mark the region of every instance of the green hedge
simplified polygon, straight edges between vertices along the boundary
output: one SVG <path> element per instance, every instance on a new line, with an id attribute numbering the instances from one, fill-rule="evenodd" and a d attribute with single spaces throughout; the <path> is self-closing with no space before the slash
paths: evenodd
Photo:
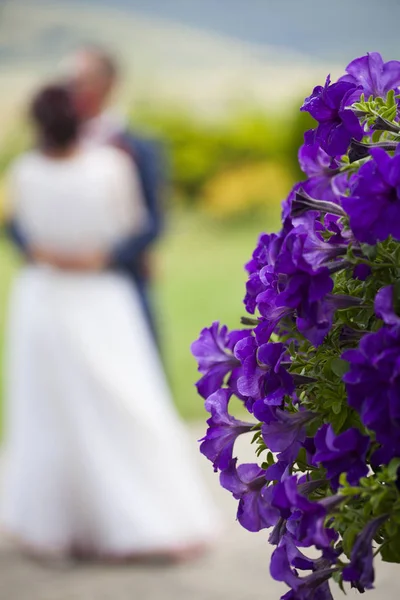
<path id="1" fill-rule="evenodd" d="M 189 113 L 176 110 L 161 110 L 156 108 L 139 109 L 132 114 L 131 119 L 132 126 L 160 137 L 165 141 L 169 152 L 173 185 L 178 195 L 189 201 L 199 199 L 206 184 L 217 174 L 238 165 L 268 161 L 281 162 L 288 166 L 294 180 L 301 178 L 297 160 L 298 147 L 302 144 L 304 131 L 312 127 L 313 121 L 308 114 L 302 113 L 297 109 L 290 112 L 288 116 L 272 116 L 259 110 L 248 110 L 235 113 L 222 120 L 215 122 L 207 122 Z"/>

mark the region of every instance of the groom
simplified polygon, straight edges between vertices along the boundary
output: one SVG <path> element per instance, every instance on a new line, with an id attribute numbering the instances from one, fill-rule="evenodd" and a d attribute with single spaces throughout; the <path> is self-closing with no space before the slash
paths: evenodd
<path id="1" fill-rule="evenodd" d="M 130 156 L 138 171 L 144 199 L 148 210 L 150 221 L 148 228 L 142 233 L 123 239 L 109 254 L 99 253 L 81 256 L 73 259 L 30 247 L 29 240 L 24 240 L 15 223 L 11 225 L 11 233 L 14 240 L 29 258 L 34 258 L 37 254 L 41 260 L 62 269 L 86 270 L 117 269 L 124 271 L 132 278 L 139 292 L 148 324 L 156 340 L 156 325 L 150 299 L 151 270 L 150 265 L 150 249 L 161 233 L 163 225 L 163 214 L 162 199 L 166 186 L 163 160 L 158 145 L 153 141 L 142 138 L 131 132 L 122 118 L 107 109 L 108 103 L 118 81 L 118 66 L 112 57 L 100 49 L 88 47 L 78 51 L 69 61 L 69 82 L 79 115 L 82 120 L 82 143 L 90 145 L 109 144 L 119 147 Z"/>

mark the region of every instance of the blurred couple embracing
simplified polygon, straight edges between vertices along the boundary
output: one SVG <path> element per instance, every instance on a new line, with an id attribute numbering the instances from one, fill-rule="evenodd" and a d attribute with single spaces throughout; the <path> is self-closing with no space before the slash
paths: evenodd
<path id="1" fill-rule="evenodd" d="M 115 60 L 101 49 L 88 47 L 78 51 L 68 63 L 68 79 L 62 84 L 47 85 L 31 100 L 30 113 L 36 132 L 36 147 L 19 157 L 9 170 L 9 231 L 25 260 L 12 290 L 6 352 L 6 463 L 1 512 L 3 527 L 29 551 L 42 556 L 130 559 L 159 556 L 175 560 L 189 558 L 204 548 L 214 534 L 217 516 L 198 476 L 184 427 L 175 411 L 156 347 L 156 329 L 150 304 L 148 251 L 161 232 L 163 219 L 162 198 L 165 185 L 162 160 L 156 143 L 131 134 L 123 119 L 105 108 L 119 76 Z"/>

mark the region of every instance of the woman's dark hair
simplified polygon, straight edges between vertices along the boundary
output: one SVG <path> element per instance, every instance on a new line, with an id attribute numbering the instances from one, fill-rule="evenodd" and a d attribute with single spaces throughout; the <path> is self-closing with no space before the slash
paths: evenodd
<path id="1" fill-rule="evenodd" d="M 30 114 L 38 129 L 41 144 L 44 148 L 56 150 L 61 150 L 67 147 L 77 140 L 79 127 L 79 120 L 70 94 L 67 88 L 57 85 L 51 85 L 41 90 L 34 98 L 31 105 Z"/>

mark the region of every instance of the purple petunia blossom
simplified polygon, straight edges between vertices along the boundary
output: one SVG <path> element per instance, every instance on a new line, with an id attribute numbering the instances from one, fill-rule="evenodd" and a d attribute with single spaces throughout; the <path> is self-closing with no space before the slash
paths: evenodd
<path id="1" fill-rule="evenodd" d="M 257 246 L 253 253 L 252 259 L 244 266 L 249 274 L 249 279 L 246 285 L 246 294 L 244 301 L 247 310 L 250 314 L 254 314 L 256 308 L 259 308 L 261 315 L 273 321 L 279 320 L 280 315 L 274 315 L 273 303 L 277 293 L 277 279 L 274 273 L 274 266 L 284 240 L 287 234 L 292 227 L 291 219 L 287 218 L 284 223 L 280 234 L 262 234 L 259 239 Z M 257 298 L 263 294 L 266 295 L 264 304 Z M 282 313 L 281 309 L 277 312 Z"/>
<path id="2" fill-rule="evenodd" d="M 396 90 L 400 85 L 400 62 L 395 60 L 384 62 L 379 52 L 372 52 L 367 54 L 352 61 L 346 68 L 346 74 L 339 79 L 340 82 L 348 82 L 361 87 L 360 92 L 364 93 L 367 99 L 371 96 L 385 98 L 388 92 L 393 89 Z"/>
<path id="3" fill-rule="evenodd" d="M 358 176 L 354 180 L 350 190 L 350 196 L 342 196 L 342 205 L 350 218 L 350 226 L 357 240 L 372 245 L 384 240 L 391 234 L 396 240 L 400 240 L 400 153 L 392 157 L 380 148 L 375 148 L 370 151 L 372 158 L 359 169 Z"/>
<path id="4" fill-rule="evenodd" d="M 278 509 L 281 517 L 287 520 L 287 528 L 301 546 L 309 546 L 314 545 L 318 548 L 328 548 L 332 540 L 332 531 L 324 526 L 327 510 L 322 503 L 311 501 L 299 492 L 299 484 L 296 476 L 291 476 L 280 482 L 275 485 L 274 492 L 272 499 L 272 506 Z"/>
<path id="5" fill-rule="evenodd" d="M 317 465 L 320 463 L 327 471 L 327 476 L 331 481 L 334 492 L 339 488 L 339 477 L 341 473 L 346 473 L 348 481 L 351 485 L 358 485 L 360 478 L 368 475 L 368 468 L 366 462 L 366 456 L 369 445 L 369 437 L 363 436 L 358 429 L 352 428 L 336 436 L 331 425 L 323 425 L 317 433 L 315 437 L 315 443 L 316 451 L 313 458 L 313 464 Z"/>
<path id="6" fill-rule="evenodd" d="M 292 227 L 290 219 L 287 219 L 284 224 L 283 228 L 279 234 L 271 233 L 273 234 L 262 234 L 259 238 L 257 246 L 252 255 L 252 259 L 247 263 L 245 267 L 248 272 L 251 273 L 261 270 L 264 266 L 272 266 L 274 265 L 279 254 L 282 243 L 288 232 Z"/>
<path id="7" fill-rule="evenodd" d="M 334 202 L 338 202 L 341 195 L 345 193 L 348 183 L 348 178 L 346 173 L 340 173 L 338 169 L 338 163 L 322 149 L 318 143 L 309 144 L 303 144 L 300 149 L 298 155 L 300 166 L 303 172 L 308 176 L 307 180 L 296 185 L 301 187 L 311 196 L 323 200 Z"/>
<path id="8" fill-rule="evenodd" d="M 294 226 L 298 223 L 299 217 L 303 217 L 303 215 L 311 211 L 312 211 L 314 218 L 320 214 L 342 217 L 346 215 L 345 211 L 336 203 L 318 199 L 312 197 L 300 186 L 294 191 L 294 195 L 291 199 L 291 206 L 290 215 L 293 220 Z"/>
<path id="9" fill-rule="evenodd" d="M 253 532 L 257 532 L 264 528 L 268 528 L 275 525 L 279 519 L 279 511 L 271 505 L 271 497 L 273 492 L 274 486 L 268 484 L 265 474 L 265 471 L 256 464 L 242 464 L 236 467 L 237 459 L 232 459 L 228 468 L 221 472 L 220 477 L 220 483 L 222 487 L 230 491 L 235 499 L 239 499 L 239 504 L 237 514 L 237 518 L 241 525 L 246 529 Z"/>
<path id="10" fill-rule="evenodd" d="M 376 315 L 381 319 L 388 325 L 400 325 L 400 317 L 396 314 L 394 306 L 394 289 L 392 285 L 381 288 L 375 298 L 374 306 Z"/>
<path id="11" fill-rule="evenodd" d="M 294 384 L 293 379 L 282 362 L 290 360 L 286 348 L 282 343 L 267 343 L 258 345 L 255 338 L 249 337 L 239 342 L 235 348 L 235 356 L 241 361 L 243 374 L 238 381 L 238 388 L 241 394 L 256 399 L 263 399 L 266 403 L 278 406 L 282 404 L 285 395 L 292 395 L 294 392 Z"/>
<path id="12" fill-rule="evenodd" d="M 361 591 L 365 591 L 365 589 L 372 589 L 374 580 L 373 555 L 372 543 L 375 536 L 380 527 L 387 518 L 385 515 L 377 518 L 369 522 L 363 530 L 357 537 L 351 552 L 350 563 L 343 569 L 343 580 L 351 582 Z"/>
<path id="13" fill-rule="evenodd" d="M 244 300 L 245 307 L 247 312 L 251 314 L 255 313 L 257 306 L 257 299 L 259 295 L 265 291 L 265 283 L 261 280 L 259 271 L 255 271 L 257 272 L 250 273 L 249 277 L 246 283 L 246 294 Z"/>
<path id="14" fill-rule="evenodd" d="M 227 374 L 240 365 L 239 361 L 234 357 L 233 350 L 236 342 L 250 334 L 249 330 L 236 330 L 229 332 L 226 326 L 220 327 L 219 322 L 214 322 L 209 328 L 205 328 L 201 331 L 199 339 L 192 343 L 191 350 L 198 363 L 198 370 L 204 375 L 196 384 L 198 392 L 203 398 L 207 398 L 221 386 Z"/>
<path id="15" fill-rule="evenodd" d="M 295 460 L 302 445 L 306 438 L 306 424 L 314 418 L 314 414 L 308 411 L 301 411 L 294 413 L 290 413 L 281 409 L 270 410 L 270 417 L 264 409 L 261 414 L 258 405 L 263 401 L 258 401 L 254 407 L 254 415 L 263 422 L 261 431 L 264 442 L 269 450 L 280 453 L 278 459 L 284 463 L 291 463 Z"/>
<path id="16" fill-rule="evenodd" d="M 329 214 L 325 214 L 324 221 L 324 225 L 327 231 L 330 235 L 329 242 L 331 244 L 345 244 L 355 240 L 350 230 L 345 228 L 343 223 L 340 219 L 338 215 L 334 215 L 327 213 Z"/>
<path id="17" fill-rule="evenodd" d="M 266 478 L 270 481 L 280 481 L 284 479 L 290 475 L 290 469 L 291 465 L 287 462 L 283 460 L 278 460 L 277 462 L 269 466 L 266 470 Z"/>
<path id="18" fill-rule="evenodd" d="M 232 458 L 233 446 L 238 436 L 252 430 L 254 424 L 244 422 L 236 419 L 228 413 L 228 405 L 231 395 L 231 391 L 227 389 L 220 389 L 212 394 L 205 402 L 205 409 L 212 414 L 207 422 L 209 426 L 205 436 L 201 441 L 200 451 L 204 455 L 213 463 L 215 471 L 219 469 L 226 469 L 229 465 Z"/>
<path id="19" fill-rule="evenodd" d="M 323 241 L 322 234 L 325 230 L 321 223 L 315 220 L 315 215 L 307 213 L 303 215 L 303 222 L 288 232 L 286 236 L 275 264 L 273 276 L 275 280 L 274 293 L 266 297 L 266 293 L 261 293 L 256 300 L 260 307 L 260 312 L 263 312 L 263 303 L 267 303 L 267 309 L 275 311 L 279 314 L 279 309 L 284 311 L 283 316 L 287 316 L 289 310 L 296 314 L 296 321 L 297 329 L 315 346 L 320 345 L 332 326 L 334 313 L 338 309 L 345 308 L 361 301 L 349 297 L 332 295 L 333 284 L 332 273 L 348 267 L 344 260 L 334 260 L 346 252 L 348 246 L 344 243 L 331 243 Z M 342 211 L 340 207 L 332 206 Z"/>
<path id="20" fill-rule="evenodd" d="M 340 238 L 337 232 L 333 240 L 324 241 L 323 234 L 332 232 L 319 222 L 312 213 L 309 212 L 302 216 L 302 224 L 294 229 L 287 237 L 287 241 L 292 236 L 296 236 L 298 245 L 302 244 L 302 257 L 307 262 L 310 267 L 326 264 L 330 261 L 346 254 L 348 246 L 348 241 Z M 329 221 L 328 226 L 332 228 L 337 224 Z M 301 257 L 301 250 L 299 254 Z"/>
<path id="21" fill-rule="evenodd" d="M 377 441 L 383 446 L 374 459 L 387 463 L 392 457 L 400 455 L 400 328 L 384 326 L 376 332 L 367 334 L 362 337 L 358 349 L 352 349 L 343 353 L 342 358 L 350 363 L 350 369 L 343 377 L 347 391 L 349 404 L 358 411 L 365 426 L 375 432 Z"/>
<path id="22" fill-rule="evenodd" d="M 307 136 L 306 143 L 317 142 L 328 155 L 334 157 L 344 154 L 347 150 L 351 139 L 361 140 L 363 136 L 363 131 L 358 119 L 349 107 L 359 96 L 357 86 L 352 83 L 341 81 L 331 84 L 329 75 L 324 86 L 316 86 L 311 95 L 305 100 L 301 110 L 308 112 L 318 123 L 317 129 Z"/>
<path id="23" fill-rule="evenodd" d="M 284 306 L 278 303 L 282 278 L 276 273 L 271 273 L 267 266 L 260 271 L 260 280 L 264 286 L 264 290 L 256 296 L 256 304 L 261 316 L 263 317 L 264 323 L 263 329 L 265 333 L 268 332 L 269 336 L 273 333 L 281 319 L 291 314 L 292 310 L 290 307 Z"/>
<path id="24" fill-rule="evenodd" d="M 304 257 L 306 242 L 308 236 L 305 227 L 301 225 L 288 234 L 274 269 L 280 274 L 280 291 L 275 303 L 279 307 L 286 307 L 297 310 L 297 328 L 315 345 L 319 345 L 331 328 L 334 310 L 331 304 L 323 304 L 326 298 L 333 288 L 333 282 L 329 269 L 325 266 L 311 265 Z M 326 253 L 325 247 L 319 252 Z"/>
<path id="25" fill-rule="evenodd" d="M 326 583 L 333 574 L 334 569 L 330 567 L 315 569 L 313 561 L 308 559 L 303 555 L 297 553 L 288 536 L 284 536 L 279 545 L 274 551 L 271 558 L 270 569 L 271 576 L 277 581 L 285 582 L 292 590 L 286 594 L 282 598 L 293 600 L 307 600 L 310 598 L 318 598 L 328 600 L 331 598 L 328 585 Z M 299 577 L 296 570 L 293 567 L 292 562 L 298 561 L 301 557 L 302 568 L 314 569 L 313 573 L 304 577 Z M 324 594 L 319 595 L 318 590 L 325 584 L 327 586 L 323 589 Z"/>
<path id="26" fill-rule="evenodd" d="M 310 581 L 313 583 L 312 589 L 310 590 L 311 585 L 300 588 L 297 591 L 291 590 L 281 597 L 281 600 L 310 600 L 310 592 L 312 595 L 312 600 L 333 600 L 333 597 L 329 587 L 328 578 L 324 579 L 323 583 L 319 583 L 315 575 L 314 579 Z M 318 582 L 318 586 L 316 588 L 315 586 Z"/>
<path id="27" fill-rule="evenodd" d="M 360 263 L 362 264 L 360 264 L 356 265 L 353 271 L 353 278 L 358 279 L 361 281 L 365 281 L 371 274 L 371 269 L 369 265 Z"/>

